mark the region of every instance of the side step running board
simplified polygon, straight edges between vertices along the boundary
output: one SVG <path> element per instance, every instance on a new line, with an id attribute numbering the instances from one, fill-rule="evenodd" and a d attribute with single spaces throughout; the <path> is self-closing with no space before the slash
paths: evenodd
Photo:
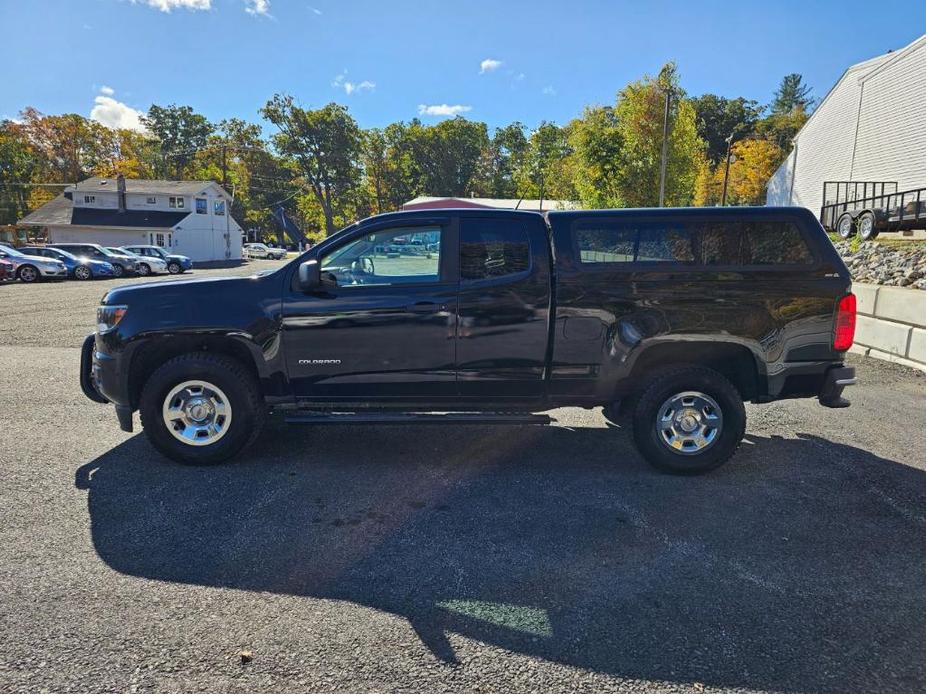
<path id="1" fill-rule="evenodd" d="M 286 414 L 284 421 L 290 424 L 440 424 L 448 423 L 469 424 L 536 425 L 547 425 L 556 421 L 547 415 L 514 413 L 468 412 L 451 412 L 443 413 L 437 412 L 419 413 L 397 412 L 352 412 L 308 411 L 302 410 Z"/>

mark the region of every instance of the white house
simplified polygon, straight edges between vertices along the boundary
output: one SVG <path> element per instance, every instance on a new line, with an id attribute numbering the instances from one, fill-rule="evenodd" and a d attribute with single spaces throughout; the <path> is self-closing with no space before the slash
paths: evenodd
<path id="1" fill-rule="evenodd" d="M 819 215 L 823 203 L 824 181 L 897 182 L 897 192 L 926 187 L 926 34 L 903 48 L 854 65 L 847 69 L 795 138 L 793 150 L 771 178 L 767 186 L 767 205 L 803 205 Z"/>
<path id="2" fill-rule="evenodd" d="M 235 260 L 241 259 L 242 229 L 230 215 L 231 198 L 221 186 L 212 181 L 174 181 L 125 179 L 121 176 L 115 179 L 96 177 L 88 179 L 66 189 L 64 193 L 19 221 L 20 225 L 41 226 L 47 230 L 50 243 L 98 243 L 105 246 L 157 245 L 200 262 Z"/>

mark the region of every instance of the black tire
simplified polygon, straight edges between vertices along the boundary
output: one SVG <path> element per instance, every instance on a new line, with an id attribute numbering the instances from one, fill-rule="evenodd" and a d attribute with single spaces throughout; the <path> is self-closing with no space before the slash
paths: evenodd
<path id="1" fill-rule="evenodd" d="M 136 273 L 140 276 L 147 276 L 151 274 L 151 269 L 149 265 L 145 263 L 137 263 L 136 266 Z"/>
<path id="2" fill-rule="evenodd" d="M 701 474 L 717 468 L 731 458 L 745 435 L 746 416 L 742 397 L 734 386 L 721 374 L 709 368 L 694 366 L 678 366 L 656 376 L 645 389 L 635 407 L 633 419 L 634 440 L 639 451 L 653 466 L 662 471 L 674 474 Z M 692 391 L 709 396 L 719 407 L 722 417 L 722 424 L 716 437 L 703 451 L 683 453 L 673 450 L 660 434 L 657 422 L 664 404 L 678 394 L 688 393 Z"/>
<path id="3" fill-rule="evenodd" d="M 856 227 L 859 238 L 863 241 L 871 240 L 877 237 L 878 233 L 875 217 L 872 212 L 864 212 L 856 219 Z"/>
<path id="4" fill-rule="evenodd" d="M 855 234 L 856 226 L 855 221 L 850 214 L 846 213 L 839 217 L 836 224 L 836 232 L 839 237 L 845 240 L 850 238 Z"/>
<path id="5" fill-rule="evenodd" d="M 35 283 L 41 281 L 42 277 L 40 271 L 35 266 L 29 265 L 21 265 L 17 271 L 17 276 L 19 280 L 25 283 Z"/>
<path id="6" fill-rule="evenodd" d="M 75 279 L 82 280 L 89 280 L 93 278 L 93 274 L 91 269 L 87 266 L 80 265 L 80 266 L 75 267 L 74 274 Z"/>
<path id="7" fill-rule="evenodd" d="M 119 278 L 124 276 L 125 270 L 123 266 L 117 263 L 113 263 L 113 273 L 114 277 Z"/>
<path id="8" fill-rule="evenodd" d="M 170 262 L 167 267 L 169 274 L 180 274 L 183 270 L 180 264 L 176 262 Z"/>
<path id="9" fill-rule="evenodd" d="M 223 355 L 199 352 L 181 355 L 166 362 L 151 375 L 143 387 L 139 410 L 143 428 L 148 439 L 157 450 L 176 462 L 192 465 L 206 465 L 220 463 L 234 456 L 256 440 L 265 423 L 266 409 L 256 379 L 239 361 Z M 162 415 L 163 403 L 174 387 L 188 380 L 205 381 L 218 387 L 226 396 L 231 409 L 231 422 L 226 433 L 214 443 L 197 446 L 182 442 L 169 431 Z"/>

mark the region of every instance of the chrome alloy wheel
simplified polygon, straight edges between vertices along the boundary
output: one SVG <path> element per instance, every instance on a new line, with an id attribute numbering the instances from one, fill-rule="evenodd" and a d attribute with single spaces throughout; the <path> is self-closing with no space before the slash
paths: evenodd
<path id="1" fill-rule="evenodd" d="M 179 384 L 172 389 L 165 398 L 162 409 L 164 423 L 170 433 L 178 440 L 188 445 L 201 446 L 213 444 L 222 438 L 228 430 L 232 419 L 232 408 L 224 392 L 216 386 L 208 382 L 196 380 L 191 380 Z"/>
<path id="2" fill-rule="evenodd" d="M 722 431 L 723 421 L 721 409 L 715 400 L 706 394 L 694 391 L 688 391 L 671 396 L 659 407 L 655 425 L 659 440 L 673 452 L 684 455 L 692 455 L 702 453 L 718 440 Z"/>
<path id="3" fill-rule="evenodd" d="M 874 223 L 873 219 L 869 214 L 865 214 L 860 219 L 858 223 L 858 229 L 859 237 L 864 240 L 868 240 L 872 234 Z"/>
<path id="4" fill-rule="evenodd" d="M 21 281 L 28 283 L 35 282 L 39 278 L 39 274 L 37 270 L 33 267 L 28 265 L 21 268 L 19 273 L 19 277 Z"/>

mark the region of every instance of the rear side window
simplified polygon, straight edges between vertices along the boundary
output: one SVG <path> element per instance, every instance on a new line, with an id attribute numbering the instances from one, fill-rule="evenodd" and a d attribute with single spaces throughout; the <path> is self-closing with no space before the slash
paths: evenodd
<path id="1" fill-rule="evenodd" d="M 814 259 L 798 227 L 792 222 L 759 220 L 755 221 L 675 221 L 640 224 L 633 223 L 625 224 L 580 224 L 574 228 L 574 237 L 580 261 L 584 264 L 627 262 L 667 262 L 713 266 L 763 266 L 812 264 Z"/>
<path id="2" fill-rule="evenodd" d="M 573 233 L 581 262 L 586 264 L 636 262 L 656 262 L 691 263 L 695 261 L 695 236 L 690 227 L 682 223 L 644 223 L 618 224 L 605 222 L 580 225 Z"/>
<path id="3" fill-rule="evenodd" d="M 460 274 L 463 281 L 468 282 L 495 278 L 527 271 L 530 267 L 530 248 L 528 234 L 524 224 L 517 220 L 475 218 L 463 220 L 461 227 L 461 243 Z"/>

